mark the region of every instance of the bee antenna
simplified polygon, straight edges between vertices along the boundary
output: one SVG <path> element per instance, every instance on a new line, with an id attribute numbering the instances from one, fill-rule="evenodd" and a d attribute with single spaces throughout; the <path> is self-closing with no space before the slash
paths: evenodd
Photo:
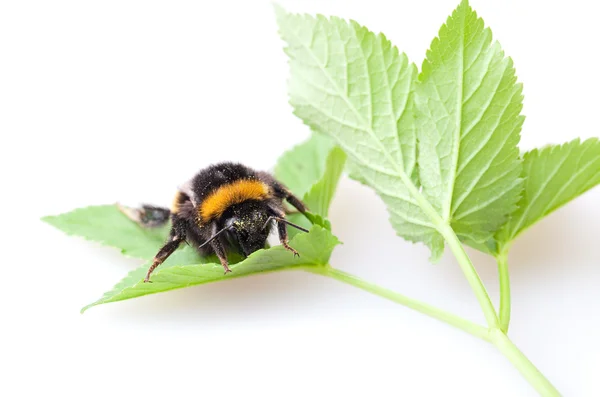
<path id="1" fill-rule="evenodd" d="M 229 226 L 227 226 L 223 228 L 216 233 L 205 242 L 198 247 L 198 249 L 202 248 L 203 247 L 211 242 L 215 239 L 222 233 L 229 230 L 233 229 L 233 225 Z"/>
<path id="2" fill-rule="evenodd" d="M 270 216 L 265 223 L 265 224 L 262 229 L 266 228 L 266 227 L 271 220 L 276 220 L 277 222 L 281 222 L 300 230 L 307 233 L 310 231 L 306 229 L 289 221 L 284 218 L 282 218 L 274 216 Z"/>

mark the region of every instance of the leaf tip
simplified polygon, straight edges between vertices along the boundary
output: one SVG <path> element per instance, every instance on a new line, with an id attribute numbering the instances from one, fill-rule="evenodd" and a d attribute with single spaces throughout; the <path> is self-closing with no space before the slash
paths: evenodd
<path id="1" fill-rule="evenodd" d="M 44 223 L 62 231 L 63 231 L 61 219 L 62 214 L 60 215 L 48 215 L 40 217 L 39 220 Z"/>
<path id="2" fill-rule="evenodd" d="M 272 5 L 275 16 L 275 19 L 277 23 L 278 29 L 278 33 L 282 39 L 286 40 L 284 32 L 286 25 L 285 20 L 293 14 L 290 13 L 284 8 L 279 4 L 275 2 L 272 2 Z"/>
<path id="3" fill-rule="evenodd" d="M 285 16 L 288 14 L 286 10 L 279 4 L 277 2 L 273 2 L 271 3 L 275 14 L 278 20 L 281 17 Z"/>
<path id="4" fill-rule="evenodd" d="M 472 7 L 470 5 L 468 0 L 462 0 L 459 4 L 455 11 L 455 12 L 459 13 L 462 12 L 466 14 L 474 13 L 474 11 Z"/>

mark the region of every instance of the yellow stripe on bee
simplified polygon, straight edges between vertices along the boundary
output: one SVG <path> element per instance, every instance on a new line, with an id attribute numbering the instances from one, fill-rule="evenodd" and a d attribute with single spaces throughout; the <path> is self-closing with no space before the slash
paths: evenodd
<path id="1" fill-rule="evenodd" d="M 171 213 L 176 214 L 178 213 L 180 209 L 180 206 L 181 192 L 179 191 L 178 190 L 172 202 L 171 209 Z"/>
<path id="2" fill-rule="evenodd" d="M 199 212 L 201 223 L 205 223 L 222 215 L 226 210 L 230 206 L 241 203 L 247 200 L 261 200 L 269 197 L 269 187 L 265 184 L 257 180 L 242 179 L 220 187 L 212 193 L 204 200 L 199 208 Z"/>

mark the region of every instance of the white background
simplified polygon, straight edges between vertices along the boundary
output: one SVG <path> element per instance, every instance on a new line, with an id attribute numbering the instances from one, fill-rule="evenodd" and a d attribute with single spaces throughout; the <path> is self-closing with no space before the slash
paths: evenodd
<path id="1" fill-rule="evenodd" d="M 393 303 L 330 280 L 303 273 L 284 273 L 250 277 L 100 306 L 80 316 L 79 308 L 100 296 L 139 262 L 123 258 L 114 250 L 66 236 L 38 221 L 38 217 L 92 204 L 153 202 L 168 205 L 177 186 L 200 168 L 220 160 L 238 160 L 259 169 L 270 169 L 281 152 L 308 136 L 308 130 L 292 115 L 286 96 L 287 65 L 269 1 L 116 1 L 5 1 L 0 4 L 0 166 L 2 189 L 2 270 L 0 274 L 1 396 L 53 394 L 85 396 L 105 395 L 310 396 L 357 395 L 390 396 L 535 396 L 535 392 L 491 345 Z M 600 189 L 596 189 L 556 213 L 522 236 L 510 254 L 514 307 L 510 336 L 566 396 L 600 396 L 600 250 Z M 592 2 L 471 1 L 514 61 L 525 92 L 523 148 L 600 135 L 598 122 L 600 82 L 596 7 Z M 452 256 L 447 253 L 439 265 L 429 265 L 427 249 L 395 237 L 383 205 L 370 190 L 344 179 L 330 212 L 335 231 L 345 243 L 333 255 L 332 264 L 369 280 L 484 323 L 479 307 Z M 385 34 L 419 66 L 431 40 L 459 1 L 296 1 L 280 1 L 288 10 L 333 14 L 353 19 Z M 485 256 L 469 251 L 494 300 L 499 296 L 494 262 Z"/>

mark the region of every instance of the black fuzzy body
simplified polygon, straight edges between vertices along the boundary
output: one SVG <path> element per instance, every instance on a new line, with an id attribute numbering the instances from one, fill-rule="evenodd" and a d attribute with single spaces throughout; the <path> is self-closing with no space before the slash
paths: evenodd
<path id="1" fill-rule="evenodd" d="M 257 171 L 238 163 L 225 162 L 210 166 L 202 170 L 180 188 L 175 197 L 171 210 L 152 206 L 145 206 L 137 210 L 123 209 L 127 216 L 146 227 L 151 227 L 166 223 L 170 215 L 172 225 L 168 240 L 156 255 L 144 281 L 148 281 L 152 271 L 171 255 L 181 244 L 185 242 L 197 249 L 201 255 L 216 254 L 224 268 L 226 273 L 231 271 L 228 265 L 227 252 L 234 249 L 245 257 L 265 246 L 274 221 L 276 223 L 280 242 L 288 250 L 298 256 L 296 251 L 288 245 L 287 224 L 298 227 L 285 220 L 285 211 L 283 201 L 286 200 L 299 211 L 303 213 L 307 210 L 303 203 L 290 192 L 287 188 L 268 173 Z M 248 189 L 231 189 L 233 195 L 222 194 L 222 190 L 228 192 L 232 185 L 251 185 Z M 211 200 L 218 202 L 216 207 L 208 204 Z M 204 211 L 205 208 L 213 208 L 213 211 Z"/>
<path id="2" fill-rule="evenodd" d="M 267 173 L 256 171 L 242 164 L 229 162 L 212 165 L 202 170 L 183 186 L 178 198 L 181 211 L 171 214 L 171 219 L 174 226 L 179 224 L 180 232 L 185 228 L 186 239 L 193 247 L 199 247 L 225 226 L 224 221 L 234 216 L 241 217 L 247 226 L 248 237 L 252 239 L 253 251 L 244 251 L 239 242 L 229 231 L 218 238 L 226 250 L 234 249 L 245 257 L 256 250 L 264 247 L 272 226 L 269 222 L 266 226 L 263 233 L 257 233 L 267 222 L 269 211 L 274 208 L 280 213 L 284 213 L 283 199 L 287 196 L 287 189 Z M 251 200 L 229 207 L 221 218 L 210 224 L 203 225 L 198 222 L 197 208 L 206 198 L 220 187 L 235 182 L 241 179 L 262 181 L 272 188 L 272 196 L 262 201 Z M 203 255 L 215 253 L 212 245 L 207 245 L 198 251 Z M 260 238 L 263 242 L 258 242 L 256 238 Z"/>
<path id="3" fill-rule="evenodd" d="M 286 220 L 283 202 L 285 199 L 300 212 L 306 213 L 305 205 L 281 183 L 268 173 L 254 170 L 239 163 L 219 163 L 203 169 L 180 188 L 175 197 L 171 209 L 149 206 L 144 206 L 139 209 L 120 207 L 123 213 L 143 227 L 153 227 L 163 225 L 171 218 L 171 229 L 168 240 L 157 253 L 144 281 L 150 281 L 150 274 L 174 252 L 184 242 L 194 247 L 203 255 L 216 254 L 227 273 L 231 271 L 227 257 L 227 251 L 236 250 L 245 257 L 265 247 L 271 229 L 276 222 L 279 240 L 284 248 L 296 255 L 299 253 L 288 244 L 287 224 L 307 232 L 307 230 Z"/>

